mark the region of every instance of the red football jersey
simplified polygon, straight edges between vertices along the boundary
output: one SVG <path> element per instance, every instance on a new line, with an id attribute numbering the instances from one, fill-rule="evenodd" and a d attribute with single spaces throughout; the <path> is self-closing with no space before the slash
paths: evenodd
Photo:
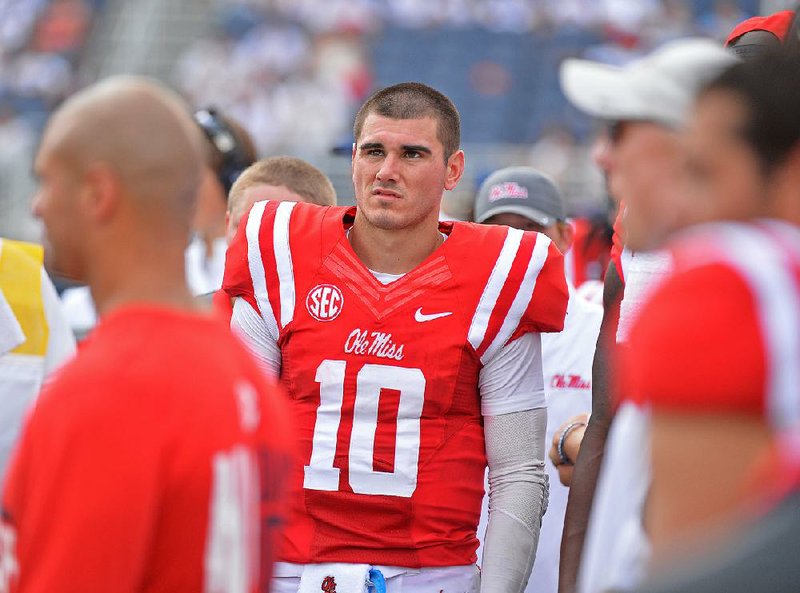
<path id="1" fill-rule="evenodd" d="M 232 307 L 232 300 L 223 289 L 219 289 L 212 294 L 212 313 L 227 325 L 231 324 L 230 323 L 233 310 Z"/>
<path id="2" fill-rule="evenodd" d="M 145 305 L 120 309 L 102 320 L 74 360 L 64 366 L 43 391 L 27 423 L 4 490 L 0 567 L 0 589 L 29 593 L 104 593 L 200 591 L 261 591 L 270 578 L 274 552 L 276 520 L 283 518 L 284 494 L 293 447 L 287 403 L 278 387 L 268 384 L 253 360 L 222 323 L 197 315 Z"/>
<path id="3" fill-rule="evenodd" d="M 800 425 L 800 235 L 796 228 L 776 222 L 766 222 L 758 225 L 724 224 L 703 227 L 674 249 L 676 271 L 656 292 L 640 314 L 630 336 L 630 348 L 623 358 L 623 392 L 635 400 L 649 401 L 658 408 L 765 415 L 779 429 Z"/>
<path id="4" fill-rule="evenodd" d="M 624 229 L 622 220 L 624 216 L 625 205 L 620 203 L 618 209 L 618 213 L 613 226 L 612 244 L 610 254 L 610 259 L 615 265 L 618 276 L 623 283 L 625 282 L 625 268 L 623 260 L 623 254 L 625 247 L 623 238 L 624 234 Z"/>
<path id="5" fill-rule="evenodd" d="M 345 562 L 412 567 L 462 565 L 474 562 L 486 459 L 478 382 L 481 367 L 509 342 L 526 332 L 561 331 L 568 301 L 562 256 L 545 236 L 502 227 L 443 222 L 439 228 L 449 238 L 422 264 L 392 284 L 382 285 L 354 254 L 346 235 L 356 208 L 321 207 L 309 204 L 260 202 L 254 206 L 229 250 L 223 287 L 232 296 L 243 297 L 277 333 L 282 357 L 281 379 L 293 400 L 304 468 L 294 479 L 295 494 L 281 559 L 293 563 Z"/>

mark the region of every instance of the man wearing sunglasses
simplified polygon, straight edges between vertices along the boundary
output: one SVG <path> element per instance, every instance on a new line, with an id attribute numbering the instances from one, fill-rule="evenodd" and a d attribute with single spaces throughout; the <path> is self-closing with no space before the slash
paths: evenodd
<path id="1" fill-rule="evenodd" d="M 686 40 L 670 44 L 623 68 L 579 60 L 568 60 L 562 67 L 562 85 L 569 100 L 587 113 L 610 122 L 608 139 L 596 152 L 596 161 L 606 174 L 611 195 L 626 205 L 622 218 L 626 251 L 607 280 L 604 301 L 606 312 L 596 355 L 593 382 L 593 411 L 573 477 L 564 529 L 560 577 L 560 592 L 589 592 L 629 588 L 642 578 L 648 548 L 641 518 L 649 481 L 646 446 L 646 415 L 635 405 L 624 404 L 613 410 L 606 367 L 615 332 L 617 342 L 625 342 L 628 328 L 655 282 L 662 277 L 670 265 L 667 256 L 655 252 L 672 232 L 692 221 L 696 214 L 680 182 L 684 160 L 680 134 L 696 89 L 736 59 L 708 40 Z M 619 294 L 622 276 L 626 281 L 617 324 L 612 295 Z M 604 446 L 607 450 L 601 476 L 600 469 Z"/>

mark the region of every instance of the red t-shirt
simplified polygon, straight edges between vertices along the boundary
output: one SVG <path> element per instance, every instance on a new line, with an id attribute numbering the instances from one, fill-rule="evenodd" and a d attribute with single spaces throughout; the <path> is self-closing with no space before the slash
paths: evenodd
<path id="1" fill-rule="evenodd" d="M 245 217 L 228 254 L 223 286 L 230 296 L 244 298 L 276 332 L 282 359 L 281 380 L 291 395 L 299 429 L 301 458 L 306 468 L 295 476 L 291 513 L 281 560 L 297 563 L 342 562 L 411 567 L 464 565 L 474 562 L 486 460 L 478 381 L 480 369 L 503 345 L 527 332 L 562 330 L 568 298 L 561 254 L 544 236 L 491 225 L 443 222 L 439 229 L 449 237 L 427 260 L 397 281 L 384 286 L 359 261 L 345 235 L 356 209 L 261 202 Z"/>
<path id="2" fill-rule="evenodd" d="M 623 388 L 626 396 L 649 402 L 657 409 L 765 415 L 778 432 L 800 420 L 800 231 L 785 224 L 770 222 L 758 225 L 720 224 L 702 228 L 675 248 L 675 272 L 659 288 L 642 311 L 630 335 L 629 348 L 622 361 Z"/>
<path id="3" fill-rule="evenodd" d="M 45 387 L 27 423 L 4 489 L 1 558 L 3 585 L 21 593 L 102 593 L 201 591 L 257 591 L 270 577 L 274 551 L 274 527 L 282 517 L 283 493 L 293 448 L 288 412 L 282 392 L 266 380 L 248 354 L 221 322 L 193 314 L 144 305 L 122 308 L 103 319 L 76 357 Z"/>

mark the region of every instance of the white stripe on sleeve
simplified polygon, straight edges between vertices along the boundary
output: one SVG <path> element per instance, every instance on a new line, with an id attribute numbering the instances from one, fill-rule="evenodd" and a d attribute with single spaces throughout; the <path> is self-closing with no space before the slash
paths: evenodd
<path id="1" fill-rule="evenodd" d="M 280 289 L 281 318 L 280 322 L 282 328 L 292 322 L 295 306 L 295 287 L 293 266 L 289 240 L 289 226 L 291 213 L 296 204 L 295 202 L 282 202 L 277 209 L 274 225 L 274 231 L 273 235 L 275 256 Z"/>
<path id="2" fill-rule="evenodd" d="M 473 348 L 477 350 L 485 338 L 491 314 L 494 309 L 501 291 L 507 279 L 521 243 L 523 232 L 517 229 L 509 228 L 503 246 L 480 299 L 469 329 L 468 338 Z"/>
<path id="3" fill-rule="evenodd" d="M 248 246 L 248 263 L 254 290 L 254 295 L 262 316 L 269 330 L 276 335 L 278 334 L 277 322 L 269 298 L 265 275 L 265 271 L 259 241 L 261 222 L 267 201 L 262 201 L 254 204 L 248 215 L 246 226 L 246 235 Z"/>
<path id="4" fill-rule="evenodd" d="M 546 261 L 551 240 L 541 233 L 537 239 L 522 282 L 500 329 L 489 347 L 480 359 L 485 365 L 506 343 L 512 336 L 529 305 L 540 271 Z"/>

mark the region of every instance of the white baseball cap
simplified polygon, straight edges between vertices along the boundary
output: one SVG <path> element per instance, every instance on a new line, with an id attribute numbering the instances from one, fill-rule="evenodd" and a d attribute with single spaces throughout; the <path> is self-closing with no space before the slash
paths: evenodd
<path id="1" fill-rule="evenodd" d="M 622 67 L 580 59 L 567 59 L 560 66 L 561 85 L 569 101 L 586 113 L 606 120 L 653 121 L 672 127 L 681 127 L 685 122 L 694 97 L 701 87 L 737 61 L 736 56 L 711 40 L 699 38 L 688 38 L 674 41 L 664 45 L 647 56 Z"/>

